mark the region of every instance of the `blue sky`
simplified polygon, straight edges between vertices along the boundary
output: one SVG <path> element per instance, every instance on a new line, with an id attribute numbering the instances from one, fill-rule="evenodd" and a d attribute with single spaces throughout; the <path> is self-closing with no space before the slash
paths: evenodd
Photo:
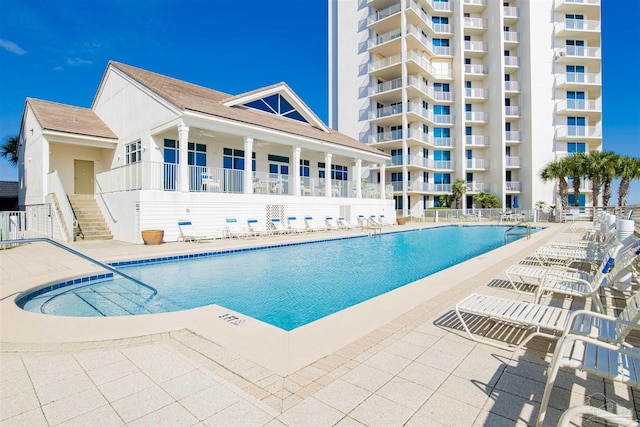
<path id="1" fill-rule="evenodd" d="M 4 141 L 9 135 L 18 134 L 26 96 L 89 108 L 108 61 L 114 60 L 229 93 L 237 94 L 284 80 L 326 122 L 328 118 L 327 0 L 254 0 L 232 1 L 190 0 L 1 0 L 0 5 L 0 138 Z M 640 29 L 640 0 L 623 1 L 602 0 L 603 104 L 604 149 L 627 155 L 640 156 L 640 109 L 636 106 L 640 95 Z M 0 158 L 0 180 L 17 180 L 17 170 Z M 640 203 L 640 182 L 635 181 L 628 198 L 630 203 Z"/>

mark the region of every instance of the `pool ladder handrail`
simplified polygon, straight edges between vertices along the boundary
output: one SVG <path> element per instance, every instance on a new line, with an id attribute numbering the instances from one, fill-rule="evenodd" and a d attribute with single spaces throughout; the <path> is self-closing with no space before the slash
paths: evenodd
<path id="1" fill-rule="evenodd" d="M 369 236 L 376 235 L 377 231 L 377 234 L 381 234 L 382 226 L 377 222 L 376 221 L 369 218 L 362 218 L 361 223 L 361 231 L 367 230 Z"/>
<path id="2" fill-rule="evenodd" d="M 531 227 L 530 223 L 526 220 L 521 220 L 521 221 L 507 229 L 504 234 L 504 240 L 506 245 L 508 238 L 508 236 L 513 235 L 521 235 L 521 233 L 512 233 L 510 232 L 516 229 L 521 228 L 521 226 L 525 226 L 526 228 L 526 237 L 528 241 L 531 237 Z"/>
<path id="3" fill-rule="evenodd" d="M 2 241 L 2 244 L 18 244 L 40 242 L 47 242 L 83 259 L 92 263 L 139 285 L 150 290 L 153 294 L 148 298 L 150 299 L 155 296 L 158 292 L 156 289 L 133 277 L 126 274 L 107 264 L 103 263 L 88 256 L 69 247 L 49 238 L 41 237 L 29 238 L 13 240 L 6 240 Z"/>

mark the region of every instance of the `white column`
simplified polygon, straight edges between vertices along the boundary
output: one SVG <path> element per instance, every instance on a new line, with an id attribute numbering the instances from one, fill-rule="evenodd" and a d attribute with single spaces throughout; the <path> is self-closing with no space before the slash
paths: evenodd
<path id="1" fill-rule="evenodd" d="M 362 167 L 362 160 L 360 159 L 356 159 L 355 164 L 355 173 L 356 194 L 356 198 L 362 198 L 362 187 L 361 183 Z"/>
<path id="2" fill-rule="evenodd" d="M 178 190 L 184 192 L 189 192 L 189 176 L 188 153 L 188 141 L 189 127 L 182 123 L 178 125 L 179 162 L 178 167 Z"/>
<path id="3" fill-rule="evenodd" d="M 252 153 L 253 141 L 254 141 L 252 137 L 244 137 L 244 169 L 244 194 L 253 194 L 253 182 L 252 159 Z"/>
<path id="4" fill-rule="evenodd" d="M 386 173 L 386 167 L 385 163 L 381 163 L 380 172 L 381 176 L 380 177 L 380 196 L 381 200 L 386 198 L 385 193 L 386 181 L 385 177 Z"/>
<path id="5" fill-rule="evenodd" d="M 301 195 L 301 186 L 300 165 L 301 151 L 301 147 L 294 147 L 293 150 L 293 194 L 297 196 Z"/>
<path id="6" fill-rule="evenodd" d="M 332 197 L 332 193 L 331 170 L 332 153 L 326 153 L 325 156 L 325 197 Z"/>

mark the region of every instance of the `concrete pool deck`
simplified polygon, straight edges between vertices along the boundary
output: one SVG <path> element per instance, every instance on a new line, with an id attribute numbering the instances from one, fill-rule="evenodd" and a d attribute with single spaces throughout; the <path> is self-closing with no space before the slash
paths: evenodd
<path id="1" fill-rule="evenodd" d="M 90 264 L 46 243 L 35 243 L 0 252 L 0 341 L 1 393 L 0 423 L 4 425 L 127 425 L 514 425 L 534 422 L 544 382 L 550 342 L 535 340 L 526 350 L 511 353 L 467 340 L 451 313 L 454 303 L 473 291 L 531 300 L 531 294 L 519 294 L 504 287 L 504 269 L 532 254 L 535 248 L 565 233 L 566 225 L 549 224 L 546 231 L 481 256 L 288 333 L 240 315 L 247 322 L 237 327 L 218 317 L 230 311 L 216 306 L 160 315 L 97 319 L 64 318 L 24 312 L 14 305 L 14 294 L 36 286 L 98 271 Z M 338 233 L 313 234 L 201 243 L 169 243 L 158 246 L 131 245 L 119 242 L 76 242 L 69 246 L 103 262 L 280 243 L 296 240 L 336 237 Z M 548 421 L 557 420 L 562 410 L 589 400 L 634 409 L 638 403 L 626 388 L 567 372 L 554 394 Z M 387 232 L 403 228 L 386 227 Z"/>

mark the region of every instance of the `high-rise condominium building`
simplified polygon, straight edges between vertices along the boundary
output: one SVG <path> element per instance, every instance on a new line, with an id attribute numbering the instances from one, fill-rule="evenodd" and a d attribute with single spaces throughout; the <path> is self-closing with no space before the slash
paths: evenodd
<path id="1" fill-rule="evenodd" d="M 441 204 L 444 195 L 451 194 L 454 182 L 460 178 L 468 184 L 462 207 L 473 208 L 473 196 L 482 192 L 494 194 L 506 208 L 530 208 L 540 201 L 555 204 L 556 182 L 543 183 L 538 176 L 545 165 L 571 153 L 601 150 L 601 51 L 600 0 L 329 0 L 329 124 L 339 131 L 383 150 L 393 157 L 388 163 L 372 169 L 369 179 L 392 185 L 396 208 L 403 215 L 420 215 L 424 210 Z M 591 206 L 590 182 L 581 184 L 580 205 Z"/>

